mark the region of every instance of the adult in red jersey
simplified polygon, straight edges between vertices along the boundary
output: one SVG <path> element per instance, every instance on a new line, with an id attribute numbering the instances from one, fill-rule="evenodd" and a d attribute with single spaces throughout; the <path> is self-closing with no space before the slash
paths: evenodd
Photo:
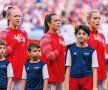
<path id="1" fill-rule="evenodd" d="M 3 30 L 0 32 L 0 39 L 6 42 L 6 47 L 7 45 L 6 51 L 4 55 L 12 64 L 14 75 L 13 81 L 12 84 L 12 90 L 21 90 L 21 84 L 22 72 L 24 63 L 26 62 L 27 50 L 28 41 L 27 34 L 24 30 L 19 29 L 18 26 L 20 25 L 21 19 L 21 14 L 20 10 L 16 7 L 9 7 L 9 9 L 7 11 L 8 27 L 7 27 Z"/>
<path id="2" fill-rule="evenodd" d="M 49 81 L 48 90 L 64 90 L 63 83 L 64 79 L 65 63 L 65 59 L 64 61 L 65 57 L 64 58 L 65 48 L 63 36 L 62 38 L 61 36 L 57 34 L 57 32 L 59 29 L 61 24 L 60 19 L 58 15 L 51 13 L 53 14 L 50 14 L 46 15 L 44 23 L 45 27 L 44 36 L 41 38 L 40 43 L 42 55 L 42 60 L 43 60 L 47 63 L 48 67 L 49 77 Z"/>
<path id="3" fill-rule="evenodd" d="M 100 23 L 100 17 L 101 19 L 100 12 L 97 10 L 89 10 L 91 11 L 87 11 L 87 17 L 86 15 L 87 21 L 87 23 L 90 29 L 90 36 L 88 42 L 88 44 L 92 46 L 92 47 L 96 49 L 97 53 L 98 61 L 99 65 L 98 72 L 98 90 L 106 90 L 106 70 L 105 55 L 104 47 L 105 45 L 105 39 L 102 33 L 98 32 L 98 30 Z"/>

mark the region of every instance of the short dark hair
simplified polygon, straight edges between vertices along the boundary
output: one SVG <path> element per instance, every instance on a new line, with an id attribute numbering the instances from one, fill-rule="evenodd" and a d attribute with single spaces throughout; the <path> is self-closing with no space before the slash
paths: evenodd
<path id="1" fill-rule="evenodd" d="M 40 48 L 40 45 L 34 42 L 33 42 L 31 43 L 30 43 L 28 47 L 28 51 L 30 52 L 32 48 L 37 47 L 35 48 Z"/>
<path id="2" fill-rule="evenodd" d="M 1 40 L 0 41 L 0 45 L 5 45 L 6 46 L 5 42 Z"/>
<path id="3" fill-rule="evenodd" d="M 90 30 L 88 26 L 84 25 L 79 25 L 75 27 L 75 34 L 76 36 L 80 29 L 81 29 L 88 34 L 89 37 L 90 33 Z"/>

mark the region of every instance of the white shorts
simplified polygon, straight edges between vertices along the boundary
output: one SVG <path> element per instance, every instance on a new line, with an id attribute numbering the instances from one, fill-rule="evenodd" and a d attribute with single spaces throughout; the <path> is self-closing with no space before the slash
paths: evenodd
<path id="1" fill-rule="evenodd" d="M 98 90 L 106 90 L 106 80 L 98 80 Z"/>
<path id="2" fill-rule="evenodd" d="M 58 82 L 56 83 L 52 83 L 48 84 L 48 90 L 64 90 L 64 83 L 62 82 Z"/>
<path id="3" fill-rule="evenodd" d="M 22 86 L 21 82 L 22 84 L 22 79 L 13 79 L 12 84 L 12 89 L 10 90 L 21 90 L 21 84 Z"/>

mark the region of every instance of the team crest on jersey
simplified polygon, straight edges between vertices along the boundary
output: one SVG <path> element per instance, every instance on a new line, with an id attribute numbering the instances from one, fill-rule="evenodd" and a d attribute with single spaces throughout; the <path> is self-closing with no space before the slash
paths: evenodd
<path id="1" fill-rule="evenodd" d="M 39 69 L 39 67 L 34 67 L 34 69 Z"/>
<path id="2" fill-rule="evenodd" d="M 84 52 L 84 55 L 88 56 L 89 54 L 90 53 Z"/>
<path id="3" fill-rule="evenodd" d="M 103 43 L 104 43 L 104 39 L 101 38 L 100 35 L 94 35 L 94 39 L 99 41 Z"/>
<path id="4" fill-rule="evenodd" d="M 0 67 L 3 68 L 7 67 L 5 66 L 7 65 L 1 65 Z"/>

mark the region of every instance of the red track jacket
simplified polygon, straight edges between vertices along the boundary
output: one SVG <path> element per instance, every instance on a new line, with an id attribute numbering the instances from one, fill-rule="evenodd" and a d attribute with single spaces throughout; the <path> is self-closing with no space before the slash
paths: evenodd
<path id="1" fill-rule="evenodd" d="M 4 56 L 12 63 L 13 70 L 14 74 L 14 78 L 21 78 L 22 76 L 22 74 L 23 66 L 26 61 L 27 51 L 28 42 L 27 33 L 25 31 L 18 29 L 13 29 L 9 27 L 6 28 L 2 31 L 0 33 L 0 40 L 2 40 L 6 42 L 6 51 Z M 16 34 L 21 34 L 22 36 L 23 37 L 21 42 L 18 42 L 18 41 L 14 39 L 14 35 L 18 35 Z"/>
<path id="2" fill-rule="evenodd" d="M 64 40 L 64 39 L 56 33 L 57 34 L 54 34 L 49 32 L 47 33 L 41 38 L 40 43 L 42 55 L 41 59 L 46 62 L 48 66 L 49 76 L 49 82 L 62 82 L 64 81 L 64 77 L 65 71 L 64 73 L 65 69 L 65 62 L 64 58 L 65 60 L 64 56 L 65 50 L 63 47 L 63 45 L 59 44 L 59 40 L 65 41 Z"/>
<path id="3" fill-rule="evenodd" d="M 92 46 L 92 47 L 96 49 L 97 53 L 98 63 L 99 63 L 98 74 L 98 80 L 105 80 L 106 78 L 106 69 L 105 56 L 105 47 L 104 49 L 105 45 L 104 42 L 105 44 L 105 39 L 102 33 L 101 33 L 97 31 L 93 30 L 91 31 L 90 32 L 90 36 L 88 42 L 88 44 Z"/>

